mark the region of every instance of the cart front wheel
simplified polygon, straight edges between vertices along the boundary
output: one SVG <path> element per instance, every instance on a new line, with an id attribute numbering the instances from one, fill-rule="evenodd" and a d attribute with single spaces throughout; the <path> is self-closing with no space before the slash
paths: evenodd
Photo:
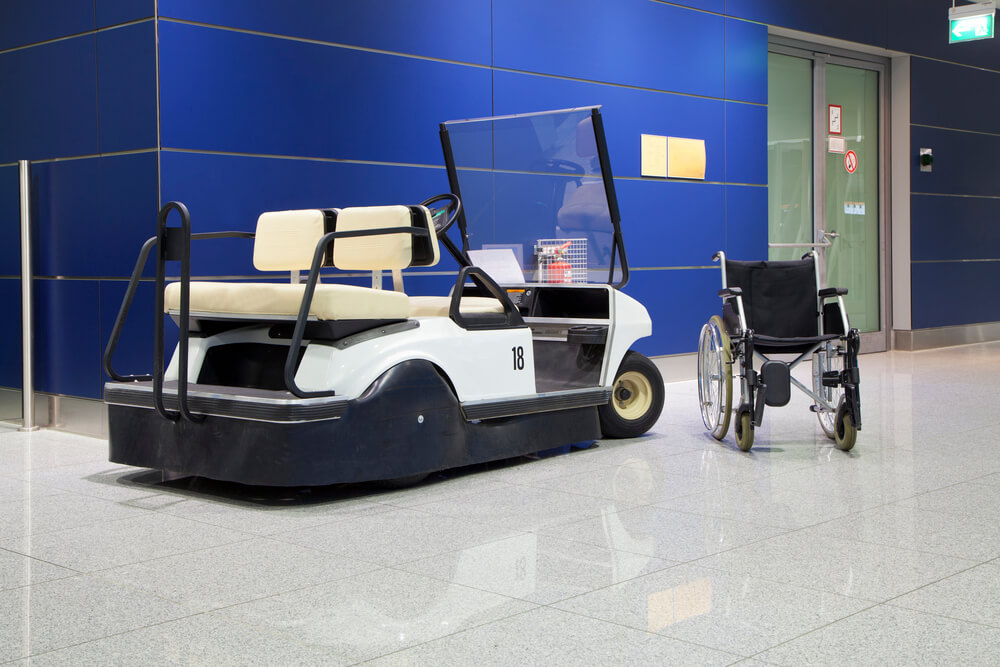
<path id="1" fill-rule="evenodd" d="M 608 403 L 599 408 L 599 414 L 601 429 L 605 437 L 614 438 L 630 438 L 637 437 L 645 433 L 655 424 L 663 409 L 665 389 L 661 374 L 653 362 L 644 356 L 633 351 L 628 351 L 625 356 L 618 370 L 612 389 L 612 395 Z"/>

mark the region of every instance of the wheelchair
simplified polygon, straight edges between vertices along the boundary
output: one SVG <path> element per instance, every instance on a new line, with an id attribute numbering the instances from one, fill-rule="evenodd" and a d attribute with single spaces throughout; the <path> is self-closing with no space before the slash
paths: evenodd
<path id="1" fill-rule="evenodd" d="M 854 446 L 861 423 L 858 359 L 860 340 L 859 331 L 850 327 L 843 299 L 847 288 L 818 288 L 821 281 L 814 251 L 795 261 L 730 261 L 721 250 L 712 259 L 721 263 L 722 288 L 718 293 L 723 301 L 722 316 L 713 316 L 701 329 L 698 351 L 698 389 L 703 422 L 714 438 L 721 441 L 726 436 L 732 417 L 738 449 L 749 452 L 754 442 L 754 428 L 761 425 L 765 406 L 779 407 L 788 404 L 793 385 L 815 401 L 809 409 L 816 413 L 821 427 L 839 450 L 848 451 Z M 791 375 L 791 369 L 812 358 L 812 388 L 808 387 Z M 740 382 L 740 400 L 734 407 L 732 399 L 734 373 Z M 767 354 L 797 354 L 792 361 L 771 360 Z M 754 369 L 754 358 L 761 360 L 759 370 Z"/>

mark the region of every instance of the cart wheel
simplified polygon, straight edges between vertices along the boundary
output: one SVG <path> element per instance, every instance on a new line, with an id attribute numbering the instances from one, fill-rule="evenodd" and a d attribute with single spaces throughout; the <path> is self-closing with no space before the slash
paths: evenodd
<path id="1" fill-rule="evenodd" d="M 847 408 L 845 399 L 842 397 L 839 403 L 835 419 L 835 445 L 839 450 L 848 451 L 852 449 L 855 444 L 857 436 L 857 431 L 852 418 Z"/>
<path id="2" fill-rule="evenodd" d="M 826 400 L 827 403 L 833 406 L 838 406 L 843 394 L 843 388 L 822 386 L 822 376 L 825 371 L 843 371 L 843 357 L 836 346 L 829 344 L 814 353 L 813 358 L 813 391 Z M 836 407 L 832 410 L 827 410 L 817 403 L 815 408 L 820 426 L 828 438 L 836 440 Z"/>
<path id="3" fill-rule="evenodd" d="M 729 337 L 719 316 L 714 316 L 702 328 L 698 350 L 698 390 L 703 422 L 714 438 L 721 441 L 728 431 L 732 412 L 732 356 Z"/>
<path id="4" fill-rule="evenodd" d="M 644 356 L 631 350 L 626 354 L 618 370 L 612 389 L 612 396 L 608 403 L 598 408 L 601 430 L 605 437 L 614 438 L 630 438 L 637 437 L 645 433 L 655 424 L 663 409 L 665 390 L 661 374 L 653 362 Z"/>
<path id="5" fill-rule="evenodd" d="M 744 410 L 739 413 L 735 426 L 736 441 L 740 450 L 745 452 L 751 450 L 754 440 L 754 428 L 752 423 L 751 412 Z"/>

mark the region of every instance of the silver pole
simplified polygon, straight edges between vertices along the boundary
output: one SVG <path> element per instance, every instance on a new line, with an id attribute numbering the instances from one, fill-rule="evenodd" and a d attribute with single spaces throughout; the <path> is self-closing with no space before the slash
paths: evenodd
<path id="1" fill-rule="evenodd" d="M 22 319 L 22 362 L 23 370 L 22 393 L 22 426 L 19 431 L 33 431 L 39 428 L 35 425 L 34 410 L 33 361 L 32 282 L 33 278 L 31 244 L 30 193 L 29 160 L 19 160 L 20 195 L 21 253 Z"/>

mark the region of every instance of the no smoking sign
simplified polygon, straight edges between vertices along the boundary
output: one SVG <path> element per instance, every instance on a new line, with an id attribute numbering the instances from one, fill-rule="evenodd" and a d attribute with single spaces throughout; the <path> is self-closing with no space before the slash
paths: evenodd
<path id="1" fill-rule="evenodd" d="M 853 174 L 857 170 L 858 164 L 858 158 L 856 154 L 853 150 L 850 150 L 845 153 L 844 160 L 844 166 L 848 174 Z"/>

